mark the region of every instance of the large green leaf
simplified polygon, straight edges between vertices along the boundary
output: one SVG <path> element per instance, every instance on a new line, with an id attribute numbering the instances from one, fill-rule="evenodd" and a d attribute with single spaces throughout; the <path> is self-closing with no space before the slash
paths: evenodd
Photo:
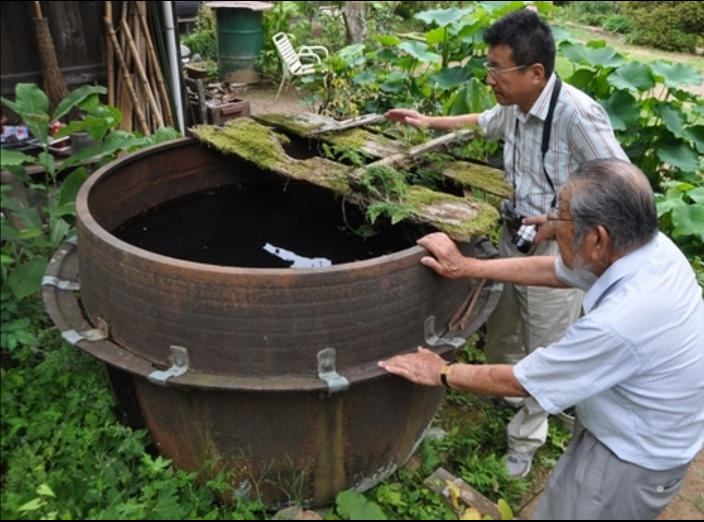
<path id="1" fill-rule="evenodd" d="M 0 153 L 0 163 L 3 168 L 20 165 L 27 163 L 32 163 L 36 162 L 36 157 L 25 154 L 22 152 L 3 148 Z"/>
<path id="2" fill-rule="evenodd" d="M 688 65 L 682 63 L 672 64 L 661 61 L 656 61 L 651 64 L 652 71 L 658 80 L 663 82 L 666 87 L 673 89 L 679 86 L 697 86 L 702 84 L 702 73 Z"/>
<path id="3" fill-rule="evenodd" d="M 84 167 L 76 169 L 68 175 L 61 185 L 58 197 L 59 205 L 74 204 L 79 190 L 83 183 L 87 180 L 88 176 Z"/>
<path id="4" fill-rule="evenodd" d="M 381 44 L 387 46 L 395 46 L 401 43 L 401 39 L 397 36 L 392 34 L 385 34 L 383 35 L 377 35 L 372 38 L 377 41 Z"/>
<path id="5" fill-rule="evenodd" d="M 672 214 L 672 221 L 674 228 L 674 236 L 686 236 L 693 235 L 704 241 L 704 205 L 700 204 L 692 205 L 679 205 L 674 208 Z"/>
<path id="6" fill-rule="evenodd" d="M 436 82 L 441 89 L 448 90 L 457 87 L 463 84 L 473 77 L 473 71 L 471 67 L 455 67 L 451 68 L 445 68 L 431 78 Z"/>
<path id="7" fill-rule="evenodd" d="M 339 513 L 342 518 L 348 520 L 387 520 L 387 517 L 379 505 L 366 499 L 366 497 L 360 493 L 352 490 L 346 490 L 337 494 L 335 502 Z"/>
<path id="8" fill-rule="evenodd" d="M 15 88 L 15 97 L 16 107 L 10 107 L 22 117 L 26 114 L 47 114 L 49 107 L 49 100 L 45 93 L 34 83 L 18 83 Z"/>
<path id="9" fill-rule="evenodd" d="M 580 68 L 573 73 L 567 80 L 568 83 L 576 87 L 581 90 L 583 90 L 592 83 L 595 74 L 593 70 L 582 68 Z"/>
<path id="10" fill-rule="evenodd" d="M 635 62 L 630 62 L 620 67 L 608 76 L 608 80 L 611 85 L 617 89 L 628 90 L 632 92 L 646 92 L 650 90 L 655 86 L 655 82 L 653 78 L 649 67 L 643 64 Z"/>
<path id="11" fill-rule="evenodd" d="M 15 95 L 16 107 L 12 109 L 19 115 L 27 126 L 31 134 L 42 143 L 48 143 L 50 118 L 48 113 L 49 107 L 48 97 L 36 84 L 20 83 L 15 86 Z"/>
<path id="12" fill-rule="evenodd" d="M 3 202 L 3 207 L 20 220 L 26 228 L 41 229 L 43 225 L 39 211 L 33 207 L 26 207 L 16 199 L 10 198 Z"/>
<path id="13" fill-rule="evenodd" d="M 637 100 L 628 92 L 624 91 L 615 91 L 608 100 L 598 101 L 608 113 L 613 129 L 617 131 L 625 131 L 633 127 L 638 120 L 641 110 Z"/>
<path id="14" fill-rule="evenodd" d="M 563 42 L 559 48 L 563 55 L 573 62 L 585 64 L 597 67 L 601 67 L 616 68 L 626 63 L 626 60 L 613 49 L 609 47 L 593 48 L 595 47 L 588 47 L 580 43 Z"/>
<path id="15" fill-rule="evenodd" d="M 704 103 L 699 103 L 692 108 L 692 114 L 695 115 L 704 117 Z"/>
<path id="16" fill-rule="evenodd" d="M 687 195 L 695 202 L 700 204 L 704 204 L 704 186 L 700 186 L 702 187 L 697 187 L 687 192 Z"/>
<path id="17" fill-rule="evenodd" d="M 430 45 L 434 45 L 443 43 L 446 39 L 447 31 L 445 28 L 436 28 L 425 33 L 426 43 Z"/>
<path id="18" fill-rule="evenodd" d="M 440 27 L 442 27 L 459 22 L 463 17 L 471 13 L 473 9 L 458 9 L 454 7 L 448 9 L 432 10 L 416 13 L 415 18 L 424 22 L 429 25 L 435 24 Z"/>
<path id="19" fill-rule="evenodd" d="M 686 115 L 677 107 L 666 105 L 662 111 L 662 117 L 668 129 L 678 138 L 682 138 L 684 126 L 686 123 Z"/>
<path id="20" fill-rule="evenodd" d="M 16 268 L 8 278 L 8 284 L 16 297 L 19 299 L 23 299 L 37 292 L 41 289 L 41 283 L 47 267 L 48 263 L 47 259 L 36 258 L 22 264 Z"/>
<path id="21" fill-rule="evenodd" d="M 428 52 L 428 46 L 424 43 L 415 41 L 413 42 L 404 42 L 399 45 L 400 49 L 406 52 L 414 58 L 422 62 L 435 63 L 439 63 L 441 59 L 441 56 L 433 52 Z"/>
<path id="22" fill-rule="evenodd" d="M 85 105 L 81 108 L 88 110 L 95 108 L 100 103 L 98 95 L 107 94 L 107 88 L 100 86 L 84 85 L 70 92 L 68 96 L 63 100 L 59 104 L 56 108 L 52 117 L 53 120 L 59 119 L 66 115 L 74 107 L 85 103 L 90 100 L 89 105 Z"/>
<path id="23" fill-rule="evenodd" d="M 691 140 L 700 154 L 704 154 L 704 125 L 695 125 L 685 129 L 683 134 L 685 138 Z"/>
<path id="24" fill-rule="evenodd" d="M 686 142 L 672 138 L 664 140 L 657 145 L 656 150 L 657 156 L 665 163 L 686 172 L 695 172 L 699 167 L 700 158 L 696 151 L 691 148 Z"/>
<path id="25" fill-rule="evenodd" d="M 354 84 L 359 85 L 371 85 L 376 83 L 377 78 L 376 73 L 372 70 L 366 70 L 354 76 L 352 80 Z"/>
<path id="26" fill-rule="evenodd" d="M 556 43 L 567 42 L 573 43 L 578 41 L 573 35 L 570 31 L 564 28 L 557 27 L 553 27 L 552 30 L 554 39 Z"/>
<path id="27" fill-rule="evenodd" d="M 358 67 L 364 65 L 366 59 L 363 53 L 366 44 L 360 43 L 347 46 L 340 50 L 337 56 L 346 63 L 349 67 Z"/>
<path id="28" fill-rule="evenodd" d="M 62 219 L 56 219 L 52 219 L 52 224 L 50 236 L 50 241 L 52 249 L 56 249 L 68 238 L 72 231 L 72 226 L 66 221 Z M 66 215 L 75 215 L 75 202 L 65 212 Z"/>
<path id="29" fill-rule="evenodd" d="M 398 59 L 398 54 L 391 49 L 385 48 L 376 54 L 376 59 L 380 62 L 393 62 Z M 398 44 L 393 44 L 396 45 Z"/>

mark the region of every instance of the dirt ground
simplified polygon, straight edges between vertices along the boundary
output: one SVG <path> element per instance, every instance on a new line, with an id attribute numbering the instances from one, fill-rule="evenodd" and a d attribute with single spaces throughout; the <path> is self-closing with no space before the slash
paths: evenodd
<path id="1" fill-rule="evenodd" d="M 661 515 L 657 520 L 704 520 L 704 449 L 693 462 L 681 490 L 665 511 Z M 278 86 L 265 82 L 258 84 L 241 87 L 236 90 L 238 96 L 250 103 L 250 109 L 253 114 L 310 112 L 314 110 L 300 102 L 300 97 L 294 87 L 284 88 L 278 101 L 275 100 Z M 528 520 L 537 506 L 537 498 L 535 491 L 541 491 L 549 475 L 534 478 L 535 489 L 524 498 L 532 499 L 521 512 L 520 519 Z"/>

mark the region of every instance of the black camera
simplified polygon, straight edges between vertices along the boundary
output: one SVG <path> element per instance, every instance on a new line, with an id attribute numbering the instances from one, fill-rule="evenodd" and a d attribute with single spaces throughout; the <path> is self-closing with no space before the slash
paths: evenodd
<path id="1" fill-rule="evenodd" d="M 523 253 L 528 253 L 532 246 L 537 232 L 537 225 L 522 225 L 520 227 L 512 238 L 512 243 L 515 244 L 518 250 Z"/>

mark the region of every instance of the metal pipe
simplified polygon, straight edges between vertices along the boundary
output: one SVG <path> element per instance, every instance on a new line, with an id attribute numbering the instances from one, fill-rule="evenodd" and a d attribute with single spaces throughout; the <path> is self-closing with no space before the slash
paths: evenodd
<path id="1" fill-rule="evenodd" d="M 165 30 L 172 85 L 172 91 L 174 94 L 174 100 L 178 125 L 178 130 L 183 134 L 185 134 L 183 105 L 181 89 L 181 82 L 179 56 L 177 47 L 172 1 L 165 1 L 162 3 L 165 23 Z"/>

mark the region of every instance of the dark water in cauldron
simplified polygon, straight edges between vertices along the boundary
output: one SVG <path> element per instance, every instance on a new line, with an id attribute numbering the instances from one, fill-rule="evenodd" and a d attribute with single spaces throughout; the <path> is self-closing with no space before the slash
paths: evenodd
<path id="1" fill-rule="evenodd" d="M 409 248 L 421 234 L 416 228 L 401 224 L 383 227 L 375 236 L 365 239 L 352 231 L 366 222 L 358 207 L 343 203 L 342 198 L 333 196 L 330 191 L 307 183 L 290 182 L 286 183 L 257 183 L 225 187 L 187 196 L 153 208 L 119 227 L 113 233 L 118 238 L 140 248 L 173 258 L 216 265 L 257 268 L 320 267 L 369 259 Z"/>

